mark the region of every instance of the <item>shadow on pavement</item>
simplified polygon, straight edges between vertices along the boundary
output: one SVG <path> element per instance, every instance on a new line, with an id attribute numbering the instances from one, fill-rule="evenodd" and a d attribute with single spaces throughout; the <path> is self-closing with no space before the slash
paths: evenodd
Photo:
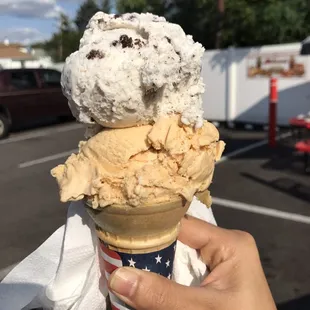
<path id="1" fill-rule="evenodd" d="M 226 154 L 230 153 L 247 146 L 261 141 L 267 138 L 266 133 L 265 131 L 248 131 L 235 129 L 219 128 L 220 134 L 220 139 L 224 141 L 226 145 L 224 153 Z"/>
<path id="2" fill-rule="evenodd" d="M 285 303 L 279 304 L 277 305 L 277 309 L 280 310 L 309 310 L 310 308 L 310 295 L 307 295 L 300 298 L 295 299 Z"/>
<path id="3" fill-rule="evenodd" d="M 252 175 L 248 173 L 241 173 L 241 175 L 245 177 L 261 184 L 272 188 L 278 191 L 289 194 L 294 197 L 301 200 L 305 201 L 310 202 L 310 187 L 296 181 L 292 180 L 291 179 L 282 177 L 272 181 L 267 181 L 257 176 Z"/>
<path id="4" fill-rule="evenodd" d="M 260 164 L 262 169 L 289 173 L 292 173 L 296 176 L 306 176 L 303 154 L 297 153 L 294 147 L 296 141 L 293 137 L 290 137 L 277 141 L 276 148 L 270 148 L 267 144 L 257 147 L 231 158 L 231 160 L 238 159 L 238 160 L 257 159 L 267 160 Z M 226 145 L 224 156 L 235 151 L 255 144 L 267 139 L 267 132 L 261 131 L 255 131 L 227 130 L 221 129 L 221 139 L 225 141 Z M 284 134 L 290 131 L 287 129 L 284 129 L 278 132 Z M 305 135 L 304 138 L 308 138 Z"/>
<path id="5" fill-rule="evenodd" d="M 292 138 L 284 140 L 280 145 L 279 143 L 277 147 L 272 153 L 272 155 L 268 161 L 262 165 L 262 169 L 273 170 L 291 172 L 299 174 L 305 175 L 305 171 L 304 160 L 303 154 L 297 153 L 294 147 L 295 142 Z"/>

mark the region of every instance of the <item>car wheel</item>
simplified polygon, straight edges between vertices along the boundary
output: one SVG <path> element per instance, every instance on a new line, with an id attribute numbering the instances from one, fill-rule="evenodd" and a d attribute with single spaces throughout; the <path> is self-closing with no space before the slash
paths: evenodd
<path id="1" fill-rule="evenodd" d="M 2 139 L 8 136 L 9 132 L 9 122 L 6 116 L 2 114 L 0 114 L 0 139 Z"/>

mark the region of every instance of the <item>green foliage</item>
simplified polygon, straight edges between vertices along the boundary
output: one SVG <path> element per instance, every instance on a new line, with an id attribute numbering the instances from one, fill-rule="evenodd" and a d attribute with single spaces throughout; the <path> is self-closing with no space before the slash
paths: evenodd
<path id="1" fill-rule="evenodd" d="M 147 10 L 147 1 L 145 0 L 129 0 L 131 1 L 125 0 L 120 0 L 118 1 L 117 2 L 117 9 L 119 13 L 134 12 L 140 13 L 148 11 Z"/>
<path id="2" fill-rule="evenodd" d="M 84 32 L 85 29 L 91 17 L 99 11 L 101 10 L 95 0 L 86 0 L 80 7 L 77 13 L 77 15 L 75 19 L 75 23 L 78 29 L 81 33 Z"/>
<path id="3" fill-rule="evenodd" d="M 35 48 L 44 49 L 45 47 L 45 42 L 34 42 L 36 43 L 32 43 L 30 46 L 31 48 Z"/>
<path id="4" fill-rule="evenodd" d="M 309 23 L 307 20 L 309 12 L 308 2 L 303 0 L 272 0 L 258 1 L 236 0 L 226 0 L 225 22 L 223 31 L 224 37 L 224 46 L 232 45 L 239 46 L 254 46 L 266 44 L 274 44 L 300 41 L 306 37 L 309 33 Z"/>
<path id="5" fill-rule="evenodd" d="M 255 46 L 301 41 L 310 34 L 310 4 L 309 0 L 225 0 L 225 11 L 221 31 L 221 47 L 234 46 L 238 47 Z M 187 34 L 193 35 L 194 39 L 200 42 L 208 49 L 214 48 L 216 43 L 216 35 L 219 29 L 219 17 L 217 6 L 217 0 L 116 0 L 116 8 L 119 13 L 132 12 L 148 12 L 166 17 L 169 21 L 180 24 Z M 56 61 L 63 61 L 67 56 L 78 48 L 80 38 L 90 18 L 98 11 L 111 12 L 112 6 L 112 0 L 87 0 L 80 6 L 73 24 L 65 14 L 60 16 L 60 28 L 48 42 L 38 44 L 46 49 Z"/>
<path id="6" fill-rule="evenodd" d="M 65 15 L 61 14 L 58 21 L 59 23 L 59 27 L 58 31 L 53 34 L 51 39 L 45 42 L 40 42 L 35 45 L 38 47 L 42 47 L 52 56 L 53 60 L 57 62 L 61 62 L 65 60 L 70 54 L 77 50 L 79 46 L 79 42 L 86 27 L 90 18 L 96 13 L 101 10 L 107 13 L 111 12 L 111 5 L 109 0 L 102 0 L 99 5 L 96 1 L 92 0 L 86 0 L 80 7 L 75 18 L 74 23 Z"/>
<path id="7" fill-rule="evenodd" d="M 80 38 L 80 34 L 76 31 L 70 31 L 72 32 L 57 33 L 53 34 L 52 38 L 44 44 L 44 48 L 51 56 L 55 62 L 62 62 L 73 52 L 78 49 L 79 45 Z"/>
<path id="8" fill-rule="evenodd" d="M 310 31 L 310 5 L 308 0 L 225 0 L 225 11 L 222 29 L 222 47 L 232 46 L 253 46 L 267 44 L 273 44 L 300 41 L 306 37 Z M 155 14 L 163 15 L 170 21 L 180 24 L 187 33 L 193 35 L 194 39 L 201 42 L 207 48 L 215 48 L 216 33 L 219 25 L 218 20 L 219 16 L 217 10 L 217 0 L 166 0 L 160 1 L 138 0 L 117 0 L 117 8 L 121 13 L 134 11 L 141 12 L 149 11 Z"/>
<path id="9" fill-rule="evenodd" d="M 102 9 L 100 10 L 106 13 L 110 13 L 111 11 L 111 4 L 109 0 L 102 0 L 101 6 L 98 8 Z"/>
<path id="10" fill-rule="evenodd" d="M 52 38 L 44 43 L 44 49 L 50 54 L 54 61 L 59 62 L 63 61 L 74 51 L 78 49 L 80 37 L 80 33 L 78 32 L 73 24 L 67 16 L 61 13 L 59 20 L 59 31 L 53 34 Z"/>
<path id="11" fill-rule="evenodd" d="M 216 1 L 210 0 L 193 0 L 189 1 L 185 0 L 172 0 L 170 7 L 170 14 L 167 14 L 166 16 L 168 20 L 175 23 L 180 24 L 186 33 L 192 35 L 195 41 L 201 42 L 206 48 L 213 48 L 215 43 L 215 39 L 217 20 L 217 5 Z"/>
<path id="12" fill-rule="evenodd" d="M 166 0 L 151 0 L 153 1 L 145 0 L 117 0 L 116 5 L 117 3 L 117 9 L 119 13 L 135 12 L 140 13 L 144 12 L 142 13 L 148 12 L 161 16 L 165 16 L 169 13 L 170 3 L 172 1 Z"/>

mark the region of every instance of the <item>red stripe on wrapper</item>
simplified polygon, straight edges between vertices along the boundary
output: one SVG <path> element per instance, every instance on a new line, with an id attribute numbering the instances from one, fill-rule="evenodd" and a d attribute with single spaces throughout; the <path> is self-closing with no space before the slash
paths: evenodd
<path id="1" fill-rule="evenodd" d="M 110 274 L 112 274 L 112 272 L 118 268 L 118 267 L 112 264 L 110 264 L 110 263 L 103 259 L 103 264 L 104 270 Z"/>
<path id="2" fill-rule="evenodd" d="M 110 257 L 116 259 L 120 259 L 120 256 L 115 252 L 109 249 L 105 246 L 101 240 L 100 241 L 100 247 L 102 251 Z"/>
<path id="3" fill-rule="evenodd" d="M 124 254 L 120 253 L 120 254 L 109 249 L 106 246 L 100 239 L 99 246 L 100 246 L 99 253 L 99 257 L 100 267 L 102 275 L 103 276 L 105 277 L 108 282 L 109 279 L 111 274 L 117 269 L 123 266 L 122 256 L 119 256 Z M 111 309 L 114 310 L 129 310 L 128 306 L 116 296 L 111 292 L 109 290 L 109 294 L 111 305 Z M 126 258 L 125 261 L 129 263 L 133 261 L 134 264 L 134 262 L 131 256 L 130 254 L 130 259 Z"/>

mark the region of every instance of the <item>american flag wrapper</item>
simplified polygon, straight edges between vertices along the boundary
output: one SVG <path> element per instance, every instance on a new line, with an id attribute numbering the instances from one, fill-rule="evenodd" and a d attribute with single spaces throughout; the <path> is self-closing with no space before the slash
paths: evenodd
<path id="1" fill-rule="evenodd" d="M 171 279 L 176 245 L 176 241 L 169 246 L 161 250 L 149 253 L 140 253 L 136 254 L 132 253 L 123 253 L 109 248 L 109 246 L 99 239 L 99 256 L 102 275 L 108 280 L 113 271 L 121 267 L 131 267 L 140 269 L 149 272 L 153 272 L 169 279 Z M 109 290 L 110 301 L 112 310 L 128 310 L 132 308 L 123 302 Z"/>
<path id="2" fill-rule="evenodd" d="M 133 207 L 128 205 L 113 205 L 103 208 L 93 209 L 91 201 L 86 201 L 87 210 L 94 221 L 96 225 L 97 236 L 99 240 L 100 266 L 102 276 L 108 280 L 112 272 L 117 268 L 127 266 L 159 274 L 167 278 L 171 278 L 175 252 L 175 248 L 180 226 L 180 221 L 187 211 L 189 207 L 190 203 L 181 197 L 176 197 L 175 199 L 165 203 L 150 204 Z M 126 310 L 131 308 L 120 300 L 110 292 L 110 302 L 112 310 Z"/>

